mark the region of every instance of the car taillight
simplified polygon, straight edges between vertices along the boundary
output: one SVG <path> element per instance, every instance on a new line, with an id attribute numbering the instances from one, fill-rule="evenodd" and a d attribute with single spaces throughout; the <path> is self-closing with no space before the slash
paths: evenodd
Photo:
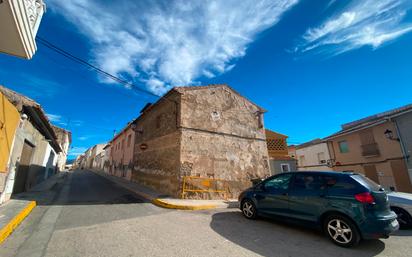
<path id="1" fill-rule="evenodd" d="M 374 203 L 375 199 L 374 198 L 369 192 L 367 192 L 363 193 L 357 194 L 354 196 L 356 200 L 362 203 L 366 203 L 370 204 Z"/>

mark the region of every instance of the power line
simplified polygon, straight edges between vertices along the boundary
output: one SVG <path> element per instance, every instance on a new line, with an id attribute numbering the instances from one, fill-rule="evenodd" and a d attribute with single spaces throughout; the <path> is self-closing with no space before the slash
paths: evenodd
<path id="1" fill-rule="evenodd" d="M 158 98 L 159 96 L 134 84 L 118 77 L 114 75 L 99 68 L 85 60 L 76 56 L 57 46 L 53 44 L 39 36 L 36 36 L 37 39 L 41 44 L 50 49 L 82 65 L 92 69 L 116 82 L 124 85 L 133 89 L 150 95 Z"/>
<path id="2" fill-rule="evenodd" d="M 45 46 L 50 49 L 84 66 L 91 68 L 101 74 L 108 77 L 116 82 L 132 88 L 139 91 L 150 95 L 159 98 L 160 96 L 153 93 L 147 90 L 143 89 L 132 83 L 124 80 L 103 70 L 88 62 L 70 53 L 42 38 L 37 36 L 38 41 Z M 247 113 L 254 114 L 253 112 L 247 111 L 238 111 L 224 110 L 211 107 L 208 108 L 213 110 L 228 113 Z M 168 99 L 163 97 L 167 101 L 171 101 Z M 204 108 L 206 107 L 202 107 L 202 109 Z"/>

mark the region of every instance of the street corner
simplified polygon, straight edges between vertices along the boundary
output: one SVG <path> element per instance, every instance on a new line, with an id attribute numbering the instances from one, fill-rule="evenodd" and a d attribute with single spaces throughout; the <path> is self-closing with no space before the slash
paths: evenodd
<path id="1" fill-rule="evenodd" d="M 219 201 L 209 200 L 194 200 L 182 199 L 162 198 L 157 198 L 153 200 L 152 199 L 152 203 L 157 206 L 169 209 L 186 210 L 199 210 L 218 209 L 233 208 L 234 205 L 230 202 Z"/>
<path id="2" fill-rule="evenodd" d="M 11 200 L 5 205 L 0 207 L 0 245 L 19 225 L 31 212 L 36 206 L 36 201 Z"/>

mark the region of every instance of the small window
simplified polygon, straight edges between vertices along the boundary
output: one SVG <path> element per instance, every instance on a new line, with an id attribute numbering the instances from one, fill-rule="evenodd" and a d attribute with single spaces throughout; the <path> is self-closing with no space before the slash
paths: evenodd
<path id="1" fill-rule="evenodd" d="M 325 157 L 325 153 L 323 152 L 319 152 L 317 155 L 319 163 L 321 164 L 326 163 Z"/>
<path id="2" fill-rule="evenodd" d="M 292 176 L 292 174 L 282 174 L 282 175 L 274 177 L 274 178 L 267 180 L 264 184 L 265 189 L 269 191 L 273 191 L 286 190 L 288 189 L 290 180 Z"/>
<path id="3" fill-rule="evenodd" d="M 290 164 L 288 163 L 282 163 L 281 165 L 280 163 L 281 171 L 284 172 L 290 172 Z"/>
<path id="4" fill-rule="evenodd" d="M 131 135 L 128 135 L 127 142 L 127 147 L 130 147 L 131 141 Z"/>
<path id="5" fill-rule="evenodd" d="M 299 156 L 299 164 L 300 166 L 304 166 L 305 164 L 305 157 L 306 156 L 303 155 Z"/>
<path id="6" fill-rule="evenodd" d="M 348 153 L 349 151 L 348 145 L 346 140 L 338 142 L 340 153 Z"/>

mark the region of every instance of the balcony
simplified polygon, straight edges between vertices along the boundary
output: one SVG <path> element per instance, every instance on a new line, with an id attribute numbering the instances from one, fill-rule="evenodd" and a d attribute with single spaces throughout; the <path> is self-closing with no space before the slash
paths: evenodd
<path id="1" fill-rule="evenodd" d="M 37 49 L 35 39 L 40 23 L 42 17 L 45 10 L 45 5 L 42 0 L 0 0 L 0 52 L 20 57 L 27 59 L 31 59 Z"/>
<path id="2" fill-rule="evenodd" d="M 373 143 L 369 144 L 361 145 L 362 152 L 362 156 L 367 157 L 372 157 L 379 156 L 380 154 L 380 153 L 377 143 Z"/>

